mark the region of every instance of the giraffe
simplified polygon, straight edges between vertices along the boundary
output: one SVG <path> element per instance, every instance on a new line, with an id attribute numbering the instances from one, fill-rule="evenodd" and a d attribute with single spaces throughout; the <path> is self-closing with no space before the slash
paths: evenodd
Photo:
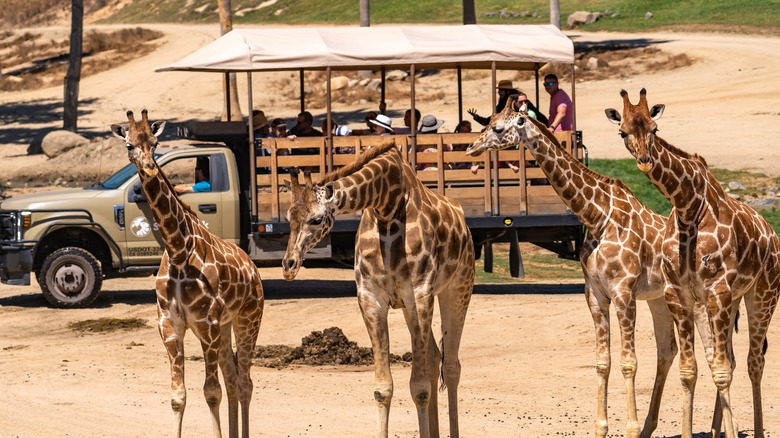
<path id="1" fill-rule="evenodd" d="M 520 144 L 529 150 L 562 200 L 587 228 L 588 232 L 581 250 L 580 259 L 585 281 L 585 296 L 595 325 L 597 348 L 598 404 L 594 436 L 604 438 L 608 432 L 607 399 L 609 374 L 611 369 L 610 346 L 610 304 L 614 303 L 621 334 L 621 368 L 626 388 L 628 420 L 625 437 L 649 437 L 657 427 L 659 410 L 665 381 L 677 351 L 672 316 L 663 299 L 663 279 L 660 272 L 662 236 L 666 218 L 645 207 L 622 181 L 602 175 L 590 169 L 566 151 L 544 124 L 529 116 L 524 105 L 518 112 L 510 102 L 494 117 L 478 139 L 465 151 L 469 155 L 480 155 L 483 151 L 506 149 Z M 635 346 L 636 300 L 646 300 L 652 314 L 657 350 L 657 370 L 652 396 L 644 426 L 640 432 L 636 410 L 635 376 L 637 369 Z"/>
<path id="2" fill-rule="evenodd" d="M 313 184 L 309 172 L 304 175 L 305 184 L 299 184 L 297 171 L 288 184 L 293 200 L 287 214 L 291 232 L 283 264 L 284 279 L 293 280 L 301 266 L 304 255 L 332 229 L 335 215 L 362 211 L 355 246 L 355 272 L 359 305 L 372 345 L 375 368 L 374 397 L 378 412 L 378 437 L 388 437 L 389 411 L 393 394 L 393 383 L 389 361 L 388 313 L 390 308 L 402 308 L 412 340 L 412 369 L 409 388 L 417 410 L 420 437 L 439 437 L 436 389 L 441 362 L 442 388 L 448 388 L 450 437 L 458 437 L 457 391 L 461 370 L 458 354 L 465 318 L 474 283 L 474 247 L 463 210 L 458 203 L 428 189 L 416 178 L 413 170 L 403 159 L 393 142 L 368 150 L 350 165 L 325 175 L 321 182 Z M 442 332 L 441 351 L 437 348 L 432 329 L 434 297 L 438 297 Z"/>
<path id="3" fill-rule="evenodd" d="M 239 402 L 242 416 L 242 437 L 248 437 L 249 408 L 253 389 L 250 373 L 251 360 L 259 330 L 264 304 L 264 297 L 259 273 L 249 256 L 235 245 L 212 234 L 191 209 L 174 194 L 172 185 L 154 159 L 153 154 L 166 122 L 149 123 L 147 112 L 144 108 L 141 121 L 136 123 L 132 111 L 127 111 L 128 125 L 111 125 L 112 133 L 126 142 L 129 159 L 136 167 L 162 238 L 165 249 L 155 283 L 160 334 L 169 357 L 172 389 L 171 404 L 175 416 L 174 436 L 180 437 L 186 400 L 183 341 L 187 328 L 191 329 L 202 344 L 206 373 L 203 391 L 211 413 L 214 437 L 222 437 L 218 410 L 222 395 L 217 368 L 221 368 L 228 398 L 229 436 L 237 438 Z M 232 335 L 236 338 L 236 353 L 232 346 Z"/>
<path id="4" fill-rule="evenodd" d="M 672 204 L 673 209 L 667 223 L 662 248 L 666 300 L 677 325 L 680 347 L 680 373 L 685 396 L 683 410 L 682 437 L 692 437 L 692 406 L 697 375 L 691 310 L 695 303 L 704 303 L 712 333 L 711 341 L 714 354 L 709 364 L 713 380 L 718 391 L 727 438 L 736 437 L 729 397 L 734 365 L 731 334 L 740 299 L 744 299 L 749 328 L 748 374 L 752 383 L 755 437 L 764 437 L 761 392 L 761 381 L 765 360 L 766 333 L 780 294 L 780 242 L 770 225 L 753 209 L 727 195 L 710 170 L 704 158 L 681 150 L 657 135 L 658 128 L 656 122 L 663 113 L 665 105 L 655 105 L 649 110 L 645 89 L 641 89 L 639 103 L 632 105 L 625 90 L 620 92 L 623 102 L 622 116 L 614 109 L 606 109 L 607 119 L 620 126 L 619 131 L 627 149 L 635 158 L 638 167 Z M 713 424 L 713 435 L 720 433 L 720 424 Z"/>

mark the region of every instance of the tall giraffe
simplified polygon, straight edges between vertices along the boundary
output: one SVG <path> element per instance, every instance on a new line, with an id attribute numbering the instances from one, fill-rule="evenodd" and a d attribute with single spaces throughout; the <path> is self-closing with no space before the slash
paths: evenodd
<path id="1" fill-rule="evenodd" d="M 299 184 L 297 172 L 291 180 L 292 203 L 287 214 L 291 233 L 283 264 L 284 278 L 293 280 L 301 266 L 304 254 L 317 244 L 331 229 L 336 215 L 362 211 L 355 247 L 355 271 L 359 304 L 372 344 L 375 367 L 374 397 L 378 407 L 379 437 L 387 438 L 389 413 L 393 392 L 393 384 L 389 360 L 388 313 L 390 308 L 402 308 L 411 335 L 413 356 L 410 389 L 417 410 L 420 437 L 439 437 L 436 388 L 439 380 L 439 363 L 442 363 L 443 386 L 448 388 L 450 437 L 458 437 L 457 389 L 461 370 L 458 354 L 464 322 L 473 287 L 474 275 L 474 247 L 461 205 L 423 186 L 392 142 L 366 152 L 350 165 L 325 175 L 322 181 L 314 185 L 309 174 L 305 174 L 305 185 Z M 434 297 L 438 297 L 442 329 L 441 353 L 437 347 L 432 329 Z"/>
<path id="2" fill-rule="evenodd" d="M 479 138 L 465 151 L 469 155 L 478 155 L 487 150 L 499 150 L 522 145 L 529 150 L 562 200 L 587 228 L 588 232 L 579 256 L 585 280 L 585 295 L 595 325 L 597 345 L 598 405 L 594 436 L 604 438 L 608 432 L 607 400 L 608 382 L 611 367 L 610 346 L 610 305 L 614 302 L 621 334 L 621 368 L 626 388 L 628 420 L 625 437 L 649 437 L 657 427 L 659 410 L 665 381 L 677 351 L 672 316 L 663 299 L 663 279 L 660 272 L 662 236 L 666 218 L 646 208 L 623 182 L 600 174 L 588 168 L 565 150 L 551 132 L 541 123 L 528 115 L 524 106 L 517 112 L 509 102 L 503 111 L 495 116 Z M 636 300 L 646 300 L 652 314 L 657 348 L 657 371 L 649 409 L 641 435 L 637 418 L 635 383 L 637 360 L 635 348 Z"/>
<path id="3" fill-rule="evenodd" d="M 761 394 L 761 380 L 765 361 L 764 350 L 767 330 L 780 294 L 780 241 L 771 226 L 753 209 L 727 195 L 702 157 L 682 151 L 658 136 L 656 121 L 663 115 L 664 105 L 656 105 L 649 109 L 645 90 L 641 89 L 638 105 L 632 105 L 625 90 L 620 91 L 623 102 L 623 117 L 614 109 L 606 109 L 607 118 L 618 126 L 626 147 L 635 158 L 638 167 L 674 206 L 667 223 L 662 250 L 666 300 L 677 324 L 680 346 L 680 372 L 685 395 L 683 414 L 682 437 L 692 437 L 692 406 L 697 374 L 692 323 L 692 309 L 695 303 L 705 303 L 712 334 L 713 357 L 710 366 L 714 383 L 718 390 L 727 438 L 736 437 L 729 398 L 734 365 L 731 335 L 739 300 L 744 299 L 748 316 L 749 332 L 748 372 L 753 388 L 754 428 L 756 437 L 764 437 Z M 713 426 L 713 433 L 719 432 L 719 424 Z"/>
<path id="4" fill-rule="evenodd" d="M 221 437 L 219 410 L 222 392 L 218 376 L 218 366 L 222 371 L 228 397 L 229 437 L 238 437 L 238 415 L 239 401 L 242 415 L 242 437 L 248 437 L 249 408 L 253 389 L 250 373 L 251 361 L 263 313 L 264 297 L 259 273 L 249 256 L 235 245 L 212 234 L 191 209 L 174 194 L 173 187 L 154 159 L 153 154 L 166 122 L 149 123 L 147 113 L 144 108 L 141 121 L 136 124 L 132 111 L 127 111 L 128 125 L 111 125 L 113 134 L 126 142 L 129 159 L 137 168 L 145 192 L 162 237 L 165 249 L 155 283 L 159 321 L 158 328 L 169 357 L 171 371 L 172 407 L 175 417 L 174 436 L 180 437 L 186 400 L 183 339 L 187 328 L 191 329 L 202 344 L 205 366 L 204 394 L 211 413 L 214 437 Z M 236 352 L 232 346 L 232 335 L 236 338 Z"/>

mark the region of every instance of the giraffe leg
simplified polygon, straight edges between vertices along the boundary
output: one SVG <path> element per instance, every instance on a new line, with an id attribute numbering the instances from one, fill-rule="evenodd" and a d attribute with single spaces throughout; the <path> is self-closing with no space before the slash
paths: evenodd
<path id="1" fill-rule="evenodd" d="M 415 299 L 414 303 L 406 303 L 404 309 L 404 315 L 412 340 L 412 368 L 410 380 L 410 392 L 417 409 L 420 438 L 430 438 L 430 421 L 428 409 L 432 393 L 431 382 L 427 374 L 429 369 L 426 364 L 428 352 L 429 333 L 431 329 L 434 296 L 424 292 L 419 293 L 414 292 Z"/>
<path id="2" fill-rule="evenodd" d="M 199 336 L 204 355 L 205 373 L 205 380 L 203 388 L 204 396 L 209 407 L 212 420 L 214 436 L 216 438 L 222 438 L 219 412 L 219 407 L 222 396 L 222 391 L 218 376 L 220 355 L 219 350 L 221 345 L 219 319 L 216 315 L 219 313 L 217 309 L 216 301 L 209 310 L 206 321 L 198 321 L 192 329 Z"/>
<path id="3" fill-rule="evenodd" d="M 232 341 L 232 323 L 221 325 L 220 330 L 219 365 L 222 371 L 223 379 L 225 384 L 228 403 L 228 412 L 229 434 L 229 438 L 237 438 L 238 434 L 238 387 L 236 365 L 236 357 L 233 352 Z"/>
<path id="4" fill-rule="evenodd" d="M 186 388 L 184 380 L 184 349 L 183 340 L 186 330 L 184 326 L 180 324 L 175 324 L 168 310 L 158 304 L 158 313 L 159 317 L 158 328 L 169 358 L 171 378 L 171 406 L 175 417 L 173 437 L 181 438 L 183 416 L 186 405 Z"/>
<path id="5" fill-rule="evenodd" d="M 694 309 L 694 313 L 696 321 L 702 341 L 705 346 L 705 356 L 712 371 L 714 361 L 714 342 L 711 329 L 706 312 L 706 308 L 700 303 L 696 303 Z M 713 437 L 720 437 L 723 418 L 720 394 L 716 390 L 716 394 L 710 436 Z M 733 309 L 729 333 L 729 345 L 732 341 L 736 319 L 741 298 L 732 302 Z M 730 359 L 733 372 L 736 367 L 736 363 L 732 347 L 730 350 Z M 738 430 L 736 419 L 733 419 L 735 430 Z"/>
<path id="6" fill-rule="evenodd" d="M 627 412 L 627 418 L 625 436 L 629 438 L 638 438 L 640 433 L 637 415 L 635 385 L 635 378 L 637 370 L 637 360 L 635 352 L 636 300 L 632 292 L 633 287 L 628 287 L 619 290 L 615 299 L 615 308 L 621 335 L 621 355 L 620 364 L 626 392 Z"/>
<path id="7" fill-rule="evenodd" d="M 427 375 L 431 385 L 430 398 L 428 403 L 429 433 L 431 437 L 439 437 L 438 407 L 438 395 L 437 388 L 439 383 L 440 371 L 440 365 L 442 361 L 442 354 L 436 343 L 436 340 L 432 330 L 429 330 L 428 341 L 428 352 L 426 360 L 427 366 Z"/>
<path id="8" fill-rule="evenodd" d="M 748 314 L 750 339 L 747 366 L 752 387 L 754 418 L 754 437 L 759 438 L 764 438 L 763 414 L 761 390 L 761 384 L 765 362 L 764 347 L 768 327 L 777 302 L 777 294 L 766 302 L 758 304 L 755 293 L 745 295 L 745 306 Z"/>
<path id="9" fill-rule="evenodd" d="M 390 367 L 389 355 L 388 308 L 386 303 L 378 301 L 375 296 L 358 284 L 358 300 L 362 316 L 372 343 L 375 373 L 374 396 L 378 411 L 378 438 L 388 438 L 388 428 L 389 412 L 393 394 L 393 382 Z"/>
<path id="10" fill-rule="evenodd" d="M 663 393 L 666 380 L 674 359 L 677 353 L 677 348 L 674 331 L 674 323 L 664 298 L 647 301 L 653 320 L 657 352 L 657 366 L 655 379 L 647 416 L 641 434 L 641 438 L 650 438 L 657 427 L 659 418 L 659 412 Z"/>
<path id="11" fill-rule="evenodd" d="M 602 296 L 596 296 L 593 290 L 586 281 L 585 290 L 585 295 L 594 323 L 596 335 L 597 349 L 597 359 L 595 364 L 598 380 L 597 413 L 597 417 L 595 425 L 595 438 L 605 438 L 608 431 L 607 403 L 608 391 L 608 381 L 611 367 L 610 346 L 610 316 L 609 311 L 610 301 Z"/>
<path id="12" fill-rule="evenodd" d="M 234 324 L 234 330 L 236 341 L 236 358 L 238 370 L 238 397 L 240 402 L 242 421 L 241 426 L 242 438 L 249 438 L 249 408 L 253 393 L 253 384 L 250 372 L 253 356 L 261 323 L 263 308 L 263 301 L 259 300 L 252 305 L 246 307 Z"/>
<path id="13" fill-rule="evenodd" d="M 459 361 L 459 350 L 471 290 L 450 296 L 439 295 L 442 337 L 442 363 L 443 385 L 447 387 L 450 431 L 450 438 L 459 438 L 458 403 L 458 389 L 461 372 L 461 365 Z"/>
<path id="14" fill-rule="evenodd" d="M 681 438 L 692 438 L 693 400 L 698 373 L 694 349 L 695 334 L 692 307 L 686 307 L 680 298 L 680 289 L 667 280 L 665 288 L 665 300 L 674 318 L 678 333 L 680 358 L 679 357 L 680 377 L 684 392 Z"/>
<path id="15" fill-rule="evenodd" d="M 733 354 L 731 338 L 731 332 L 736 309 L 732 308 L 731 291 L 722 277 L 712 287 L 708 292 L 708 296 L 706 304 L 712 330 L 714 345 L 714 355 L 711 370 L 713 381 L 718 391 L 723 418 L 724 430 L 727 438 L 736 438 L 730 399 L 730 386 L 733 375 Z"/>

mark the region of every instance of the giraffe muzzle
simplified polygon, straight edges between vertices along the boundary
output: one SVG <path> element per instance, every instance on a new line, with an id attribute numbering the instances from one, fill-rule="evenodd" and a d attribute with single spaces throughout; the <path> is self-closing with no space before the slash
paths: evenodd
<path id="1" fill-rule="evenodd" d="M 283 271 L 283 275 L 286 281 L 290 281 L 295 278 L 300 267 L 300 261 L 295 258 L 285 258 L 282 263 Z"/>

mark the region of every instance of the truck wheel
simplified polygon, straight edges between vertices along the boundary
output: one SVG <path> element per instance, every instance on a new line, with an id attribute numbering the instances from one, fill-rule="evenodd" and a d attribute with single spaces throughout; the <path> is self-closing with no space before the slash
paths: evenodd
<path id="1" fill-rule="evenodd" d="M 102 285 L 102 273 L 101 268 L 96 258 L 86 250 L 76 247 L 65 247 L 54 252 L 46 257 L 37 276 L 44 298 L 53 306 L 59 308 L 77 308 L 89 306 L 97 297 Z"/>

